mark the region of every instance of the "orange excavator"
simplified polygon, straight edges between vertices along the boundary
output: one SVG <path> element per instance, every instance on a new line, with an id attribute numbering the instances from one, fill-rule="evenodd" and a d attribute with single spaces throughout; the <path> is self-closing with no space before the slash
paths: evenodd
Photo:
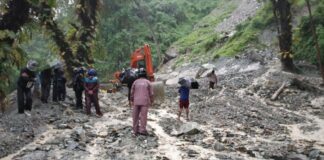
<path id="1" fill-rule="evenodd" d="M 150 46 L 148 44 L 144 44 L 144 46 L 135 50 L 131 55 L 131 59 L 130 66 L 132 69 L 143 68 L 147 69 L 146 70 L 148 79 L 152 82 L 154 82 L 155 81 L 154 74 L 152 59 L 151 50 Z M 120 75 L 123 73 L 119 71 L 116 71 L 113 76 L 114 76 L 114 79 L 109 81 L 109 83 L 110 83 L 114 86 L 113 89 L 105 89 L 109 92 L 115 92 L 119 90 L 120 86 L 122 83 L 120 77 Z"/>
<path id="2" fill-rule="evenodd" d="M 132 53 L 131 58 L 131 62 L 130 64 L 131 68 L 145 68 L 146 70 L 148 79 L 153 82 L 154 80 L 154 73 L 152 60 L 151 49 L 149 45 L 147 44 L 146 44 L 142 47 L 137 49 Z"/>
<path id="3" fill-rule="evenodd" d="M 154 95 L 154 102 L 163 102 L 165 93 L 164 88 L 164 84 L 162 81 L 158 81 L 160 82 L 155 81 L 152 57 L 150 45 L 146 44 L 144 46 L 135 50 L 131 55 L 131 60 L 130 65 L 131 69 L 127 70 L 122 72 L 118 71 L 114 73 L 115 81 L 112 82 L 115 84 L 120 84 L 125 83 L 129 85 L 133 79 L 129 77 L 134 77 L 129 74 L 129 76 L 124 76 L 128 78 L 120 78 L 124 75 L 125 75 L 127 71 L 131 71 L 127 73 L 129 73 L 136 74 L 131 70 L 133 69 L 144 68 L 146 69 L 147 77 L 152 83 Z"/>

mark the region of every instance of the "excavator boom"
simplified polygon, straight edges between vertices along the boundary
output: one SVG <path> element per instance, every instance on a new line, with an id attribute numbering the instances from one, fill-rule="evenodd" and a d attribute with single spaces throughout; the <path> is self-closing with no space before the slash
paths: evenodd
<path id="1" fill-rule="evenodd" d="M 150 81 L 154 81 L 154 74 L 152 58 L 150 46 L 147 44 L 145 44 L 144 47 L 137 49 L 132 53 L 131 58 L 131 68 L 135 68 L 144 67 L 146 70 L 148 78 Z M 143 62 L 143 61 L 145 62 L 141 64 L 144 65 L 146 66 L 141 66 L 140 67 L 139 62 Z"/>

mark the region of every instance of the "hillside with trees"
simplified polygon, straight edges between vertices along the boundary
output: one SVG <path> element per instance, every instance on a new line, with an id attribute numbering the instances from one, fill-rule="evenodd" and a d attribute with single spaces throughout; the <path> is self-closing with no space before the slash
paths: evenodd
<path id="1" fill-rule="evenodd" d="M 155 159 L 159 160 L 198 159 L 311 159 L 322 160 L 324 156 L 324 25 L 324 1 L 318 0 L 74 0 L 0 0 L 0 159 Z M 154 101 L 148 109 L 146 134 L 133 134 L 134 108 L 127 84 L 121 84 L 127 71 L 120 75 L 118 71 L 123 71 L 130 67 L 132 53 L 146 44 L 150 45 L 155 82 L 150 83 L 154 91 Z M 17 114 L 21 99 L 17 97 L 21 91 L 18 81 L 24 76 L 21 70 L 30 64 L 31 60 L 35 60 L 37 68 L 34 72 L 38 75 L 46 69 L 50 69 L 50 75 L 63 74 L 66 78 L 64 83 L 65 97 L 60 101 L 54 101 L 54 89 L 49 92 L 48 102 L 43 100 L 38 94 L 38 84 L 41 79 L 35 78 L 34 86 L 30 89 L 32 98 L 32 110 L 26 114 Z M 99 79 L 96 94 L 90 93 L 88 88 L 81 91 L 81 98 L 77 103 L 76 78 L 81 70 L 84 75 L 80 83 L 81 88 L 91 81 L 86 79 L 94 75 Z M 179 110 L 181 89 L 182 86 L 187 86 L 190 103 L 188 112 Z M 83 96 L 97 95 L 97 104 L 103 113 L 86 108 L 93 103 Z M 216 82 L 211 83 L 210 75 L 216 73 Z M 134 75 L 149 74 L 139 69 Z M 48 84 L 53 88 L 58 83 L 53 81 Z M 77 105 L 81 102 L 81 110 Z"/>

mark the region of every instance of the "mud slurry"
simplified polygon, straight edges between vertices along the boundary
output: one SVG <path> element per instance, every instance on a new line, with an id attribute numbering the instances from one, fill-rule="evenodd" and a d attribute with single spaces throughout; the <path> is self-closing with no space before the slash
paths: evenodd
<path id="1" fill-rule="evenodd" d="M 246 58 L 240 59 L 221 60 L 214 65 L 227 66 L 230 70 L 223 69 L 224 73 L 219 75 L 220 81 L 217 88 L 213 90 L 207 89 L 207 83 L 205 79 L 199 79 L 202 88 L 190 92 L 190 121 L 186 121 L 183 114 L 181 121 L 177 121 L 178 101 L 177 86 L 167 86 L 165 101 L 150 108 L 148 118 L 148 126 L 149 136 L 142 136 L 132 137 L 131 133 L 132 127 L 131 110 L 128 105 L 126 93 L 122 92 L 112 94 L 100 93 L 100 104 L 105 116 L 99 118 L 92 116 L 86 116 L 82 111 L 73 109 L 73 101 L 68 100 L 59 104 L 40 105 L 34 109 L 32 117 L 21 116 L 14 113 L 1 117 L 1 145 L 1 155 L 3 159 L 135 159 L 157 159 L 161 160 L 174 159 L 274 159 L 318 159 L 323 158 L 324 146 L 323 117 L 324 113 L 321 100 L 323 96 L 322 89 L 318 87 L 319 78 L 307 76 L 302 74 L 296 75 L 280 71 L 275 60 L 255 66 L 255 62 Z M 315 88 L 311 90 L 302 89 L 291 83 L 295 77 Z M 270 100 L 273 93 L 280 87 L 283 82 L 287 82 L 287 86 L 274 102 Z M 247 70 L 241 69 L 253 65 Z M 73 91 L 69 90 L 69 95 L 73 95 Z"/>

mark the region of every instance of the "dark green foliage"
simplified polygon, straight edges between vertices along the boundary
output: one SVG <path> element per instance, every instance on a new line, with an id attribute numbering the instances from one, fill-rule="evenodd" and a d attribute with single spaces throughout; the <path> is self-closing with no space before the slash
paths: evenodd
<path id="1" fill-rule="evenodd" d="M 295 58 L 301 60 L 307 60 L 314 64 L 318 64 L 317 58 L 316 57 L 316 53 L 314 40 L 312 34 L 310 23 L 310 20 L 308 16 L 304 17 L 302 17 L 301 22 L 298 27 L 298 30 L 295 31 L 294 37 L 294 41 L 293 50 L 295 53 Z M 316 31 L 318 35 L 318 41 L 320 46 L 321 52 L 321 56 L 322 64 L 324 64 L 324 18 L 323 20 L 324 14 L 324 2 L 320 0 L 319 4 L 315 4 L 313 8 L 313 14 L 314 24 L 316 28 Z"/>
<path id="2" fill-rule="evenodd" d="M 59 55 L 65 62 L 67 71 L 71 75 L 74 66 L 80 66 L 81 62 L 91 63 L 90 56 L 92 52 L 90 50 L 94 38 L 96 33 L 97 16 L 97 10 L 99 5 L 97 0 L 80 0 L 82 12 L 79 15 L 81 21 L 78 30 L 75 28 L 79 26 L 71 23 L 72 28 L 83 33 L 78 35 L 70 32 L 69 37 L 66 37 L 65 30 L 70 31 L 69 27 L 65 27 L 61 29 L 56 20 L 67 23 L 62 16 L 68 17 L 67 15 L 73 13 L 71 12 L 60 13 L 66 11 L 69 6 L 66 1 L 60 0 L 49 0 L 45 1 L 35 0 L 7 0 L 0 3 L 0 17 L 0 78 L 2 83 L 0 85 L 0 102 L 4 99 L 3 94 L 10 92 L 17 76 L 18 70 L 23 66 L 21 66 L 27 58 L 39 59 L 41 63 L 41 68 L 46 68 L 47 62 L 48 61 L 55 57 L 50 50 L 44 51 L 44 46 L 53 46 L 55 43 L 57 47 L 53 50 L 55 54 Z M 72 43 L 80 41 L 77 44 L 78 52 L 82 47 L 83 55 L 86 60 L 77 61 L 74 54 L 75 50 L 68 40 L 71 40 Z M 41 36 L 32 36 L 33 31 L 38 34 L 40 33 L 49 35 L 53 40 L 53 41 L 48 40 L 42 41 Z M 57 6 L 57 2 L 62 2 L 66 6 L 57 8 L 56 9 L 57 14 L 56 15 L 53 8 Z M 31 39 L 33 39 L 30 44 L 25 44 L 22 48 L 21 44 Z M 26 54 L 25 50 L 31 53 L 33 54 Z M 33 26 L 37 23 L 37 27 Z M 70 20 L 70 18 L 65 18 Z"/>
<path id="3" fill-rule="evenodd" d="M 19 38 L 21 34 L 20 29 L 25 24 L 29 21 L 29 9 L 30 5 L 28 1 L 24 0 L 10 0 L 5 7 L 6 12 L 3 14 L 1 14 L 0 23 L 0 82 L 1 80 L 0 87 L 0 104 L 4 98 L 4 94 L 9 93 L 14 86 L 15 79 L 13 80 L 16 76 L 15 72 L 16 66 L 20 66 L 24 59 L 23 57 L 24 53 L 22 49 L 21 49 L 19 45 L 21 38 Z"/>
<path id="4" fill-rule="evenodd" d="M 105 65 L 105 67 L 100 67 L 104 73 L 111 73 L 121 68 L 129 66 L 130 54 L 137 48 L 142 47 L 146 43 L 150 44 L 154 60 L 153 61 L 156 67 L 159 63 L 158 47 L 160 51 L 162 55 L 171 44 L 180 38 L 191 32 L 193 26 L 198 20 L 206 15 L 217 5 L 218 1 L 210 0 L 163 0 L 136 0 L 137 4 L 134 3 L 134 0 L 119 1 L 115 0 L 105 0 L 102 7 L 99 28 L 99 34 L 96 43 L 97 43 L 95 57 L 97 59 L 111 61 L 108 63 L 104 63 L 96 64 L 96 66 Z M 157 45 L 158 42 L 159 48 Z"/>

